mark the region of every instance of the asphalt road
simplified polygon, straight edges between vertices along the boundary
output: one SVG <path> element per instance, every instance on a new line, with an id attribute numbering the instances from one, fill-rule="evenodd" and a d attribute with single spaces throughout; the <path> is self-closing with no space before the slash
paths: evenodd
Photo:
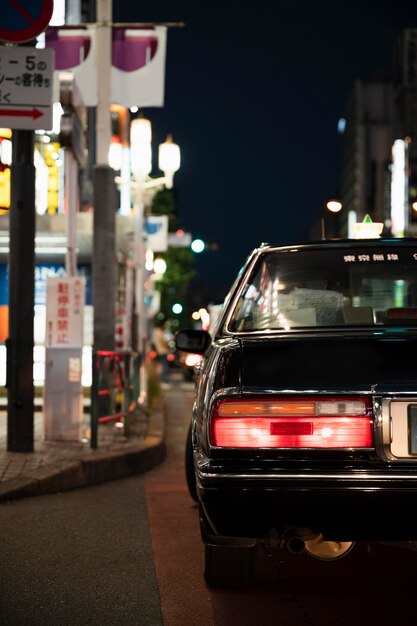
<path id="1" fill-rule="evenodd" d="M 162 624 L 158 586 L 156 580 L 143 482 L 143 478 L 121 480 L 91 488 L 66 493 L 19 500 L 0 507 L 0 525 L 2 536 L 0 547 L 0 623 L 10 626 L 27 624 L 31 626 L 98 625 L 120 625 L 137 624 L 155 626 Z"/>
<path id="2" fill-rule="evenodd" d="M 379 544 L 357 544 L 347 557 L 331 563 L 319 562 L 305 554 L 294 555 L 283 549 L 261 547 L 254 588 L 247 590 L 215 590 L 207 588 L 203 579 L 203 550 L 199 534 L 197 510 L 185 487 L 183 461 L 184 443 L 192 399 L 192 386 L 176 382 L 168 393 L 167 435 L 168 451 L 166 462 L 144 475 L 67 493 L 23 499 L 0 505 L 0 623 L 9 626 L 89 625 L 112 626 L 198 626 L 302 626 L 349 626 L 417 623 L 415 605 L 415 581 L 417 577 L 417 553 Z"/>

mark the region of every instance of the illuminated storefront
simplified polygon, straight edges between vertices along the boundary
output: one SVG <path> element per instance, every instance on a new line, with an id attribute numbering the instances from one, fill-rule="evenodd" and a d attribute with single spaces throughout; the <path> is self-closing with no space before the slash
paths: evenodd
<path id="1" fill-rule="evenodd" d="M 63 264 L 48 263 L 36 264 L 35 273 L 35 299 L 34 322 L 34 385 L 43 385 L 44 380 L 45 346 L 46 300 L 46 282 L 48 277 L 58 277 L 67 275 Z M 93 334 L 92 329 L 93 320 L 91 274 L 91 265 L 83 264 L 78 267 L 78 274 L 86 278 L 86 305 L 84 309 L 84 333 L 83 362 L 83 386 L 91 386 L 91 355 Z M 4 386 L 6 379 L 6 355 L 4 343 L 8 335 L 8 276 L 7 265 L 3 263 L 0 266 L 0 384 Z"/>
<path id="2" fill-rule="evenodd" d="M 11 168 L 10 170 L 12 155 L 12 144 L 11 140 L 12 134 L 11 130 L 0 128 L 0 214 L 7 213 L 10 207 L 11 193 Z"/>

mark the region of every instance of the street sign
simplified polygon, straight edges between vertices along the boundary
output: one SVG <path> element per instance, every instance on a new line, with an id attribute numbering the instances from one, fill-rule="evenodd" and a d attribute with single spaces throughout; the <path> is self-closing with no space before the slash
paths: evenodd
<path id="1" fill-rule="evenodd" d="M 18 46 L 8 47 L 0 46 L 0 127 L 15 129 L 25 129 L 30 130 L 41 129 L 48 130 L 52 128 L 52 90 L 54 63 L 54 54 L 52 50 Z"/>
<path id="2" fill-rule="evenodd" d="M 172 247 L 183 247 L 187 248 L 191 246 L 192 238 L 191 233 L 187 232 L 179 232 L 181 233 L 175 232 L 177 233 L 168 233 L 168 245 Z"/>
<path id="3" fill-rule="evenodd" d="M 45 333 L 45 345 L 49 348 L 53 347 L 58 348 L 82 347 L 83 343 L 83 328 L 85 297 L 85 277 L 75 276 L 63 276 L 61 277 L 51 277 L 47 278 L 46 335 Z"/>
<path id="4" fill-rule="evenodd" d="M 13 43 L 20 43 L 33 40 L 45 30 L 51 19 L 53 12 L 53 0 L 2 0 L 1 15 L 0 40 Z"/>

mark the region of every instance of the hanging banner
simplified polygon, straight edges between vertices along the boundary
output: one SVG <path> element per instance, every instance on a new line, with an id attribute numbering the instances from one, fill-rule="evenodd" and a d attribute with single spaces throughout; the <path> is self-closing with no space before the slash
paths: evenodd
<path id="1" fill-rule="evenodd" d="M 128 27 L 112 27 L 112 56 L 111 99 L 112 103 L 128 107 L 136 105 L 140 107 L 153 106 L 158 107 L 164 104 L 165 65 L 166 55 L 166 39 L 167 29 L 163 25 L 152 28 Z M 96 29 L 93 24 L 83 27 L 60 26 L 48 28 L 45 35 L 45 46 L 55 50 L 55 83 L 59 85 L 59 71 L 69 71 L 73 73 L 85 106 L 97 106 L 97 62 L 97 52 Z"/>
<path id="2" fill-rule="evenodd" d="M 144 228 L 145 232 L 146 246 L 155 252 L 163 252 L 167 250 L 168 246 L 168 215 L 153 216 L 151 215 L 145 217 Z"/>
<path id="3" fill-rule="evenodd" d="M 135 105 L 141 107 L 153 106 L 158 107 L 164 105 L 164 94 L 166 47 L 166 27 L 158 26 L 152 29 L 117 27 L 113 27 L 112 64 L 112 102 L 127 107 Z"/>
<path id="4" fill-rule="evenodd" d="M 98 101 L 97 78 L 96 29 L 90 25 L 73 27 L 69 26 L 49 27 L 45 34 L 45 47 L 55 49 L 55 66 L 54 81 L 55 101 L 59 101 L 59 73 L 63 71 L 69 71 L 73 73 L 85 106 L 96 106 Z"/>

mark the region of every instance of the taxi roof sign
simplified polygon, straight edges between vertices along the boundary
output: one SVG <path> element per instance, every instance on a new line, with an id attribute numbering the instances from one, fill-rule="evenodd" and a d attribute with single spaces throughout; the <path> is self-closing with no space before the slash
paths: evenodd
<path id="1" fill-rule="evenodd" d="M 383 223 L 373 222 L 369 214 L 366 214 L 362 222 L 358 222 L 353 225 L 354 238 L 359 239 L 368 239 L 379 238 L 382 233 L 383 229 Z"/>

